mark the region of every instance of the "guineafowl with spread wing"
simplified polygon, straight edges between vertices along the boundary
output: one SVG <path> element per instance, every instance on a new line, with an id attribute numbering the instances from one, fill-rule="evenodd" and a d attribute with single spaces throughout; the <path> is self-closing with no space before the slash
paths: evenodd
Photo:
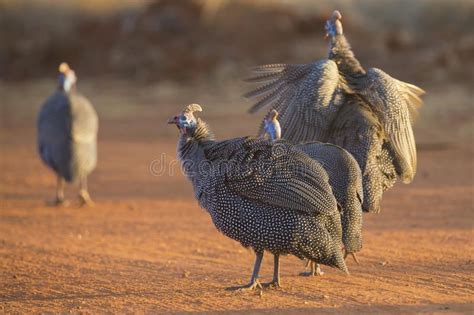
<path id="1" fill-rule="evenodd" d="M 294 143 L 309 141 L 329 142 L 341 146 L 353 155 L 361 168 L 363 179 L 364 197 L 363 210 L 369 212 L 379 212 L 383 192 L 392 187 L 398 177 L 405 183 L 411 182 L 415 176 L 417 163 L 416 148 L 412 125 L 417 109 L 422 103 L 420 96 L 425 92 L 416 86 L 394 79 L 380 69 L 372 68 L 365 70 L 356 58 L 344 34 L 341 21 L 342 17 L 339 11 L 335 11 L 326 24 L 326 29 L 329 40 L 329 59 L 324 59 L 308 64 L 274 64 L 255 67 L 255 76 L 246 81 L 264 84 L 245 95 L 258 100 L 249 111 L 253 113 L 264 107 L 270 107 L 277 110 L 280 114 L 281 131 L 286 139 Z M 260 134 L 264 134 L 263 125 L 260 129 Z"/>

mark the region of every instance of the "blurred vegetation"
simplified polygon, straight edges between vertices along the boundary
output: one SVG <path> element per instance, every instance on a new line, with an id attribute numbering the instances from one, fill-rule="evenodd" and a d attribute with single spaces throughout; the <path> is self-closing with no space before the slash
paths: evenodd
<path id="1" fill-rule="evenodd" d="M 240 80 L 248 75 L 248 67 L 264 63 L 304 63 L 327 57 L 327 43 L 324 38 L 324 22 L 335 8 L 343 13 L 344 30 L 363 66 L 380 67 L 396 78 L 416 84 L 428 91 L 415 128 L 419 149 L 437 148 L 446 143 L 474 143 L 474 0 L 468 0 L 229 0 L 163 0 L 157 1 L 135 0 L 0 0 L 0 132 L 0 140 L 13 138 L 13 127 L 23 131 L 31 127 L 41 104 L 55 87 L 58 63 L 68 61 L 78 74 L 80 90 L 94 101 L 102 121 L 113 120 L 111 126 L 124 126 L 120 129 L 102 128 L 101 132 L 107 136 L 119 132 L 120 137 L 156 137 L 144 126 L 143 121 L 159 120 L 156 115 L 170 116 L 184 104 L 194 102 L 205 104 L 207 115 L 221 138 L 251 133 L 262 116 L 244 114 L 249 105 L 241 96 L 249 87 Z M 222 119 L 215 119 L 230 115 L 243 123 L 221 126 Z M 156 128 L 159 136 L 169 136 L 169 128 Z M 133 120 L 140 122 L 135 133 L 130 131 Z"/>
<path id="2" fill-rule="evenodd" d="M 472 87 L 474 83 L 474 0 L 398 0 L 388 1 L 366 0 L 355 1 L 303 0 L 288 1 L 212 0 L 170 0 L 152 1 L 72 0 L 66 1 L 44 0 L 0 0 L 0 80 L 15 81 L 43 77 L 54 77 L 57 66 L 61 61 L 69 61 L 82 77 L 101 76 L 106 75 L 139 82 L 154 82 L 162 80 L 182 82 L 236 79 L 242 77 L 247 67 L 257 64 L 275 62 L 300 63 L 323 58 L 327 55 L 327 44 L 324 39 L 324 22 L 334 9 L 339 9 L 343 15 L 344 30 L 363 64 L 382 68 L 400 79 L 423 85 L 448 83 Z"/>

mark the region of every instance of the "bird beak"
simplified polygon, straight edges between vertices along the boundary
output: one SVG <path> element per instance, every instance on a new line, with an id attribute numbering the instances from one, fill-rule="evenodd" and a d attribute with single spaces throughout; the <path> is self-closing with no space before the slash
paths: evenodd
<path id="1" fill-rule="evenodd" d="M 175 116 L 171 118 L 170 118 L 167 123 L 168 124 L 176 124 L 177 123 L 176 116 Z"/>

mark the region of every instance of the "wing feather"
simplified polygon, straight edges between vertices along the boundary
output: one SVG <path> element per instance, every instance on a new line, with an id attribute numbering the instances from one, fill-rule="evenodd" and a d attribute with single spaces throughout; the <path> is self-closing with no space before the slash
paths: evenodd
<path id="1" fill-rule="evenodd" d="M 265 107 L 277 110 L 280 114 L 279 119 L 286 139 L 297 142 L 314 140 L 327 130 L 339 107 L 343 102 L 342 94 L 340 90 L 341 81 L 336 63 L 330 60 L 321 60 L 313 63 L 290 65 L 280 64 L 261 66 L 254 68 L 255 76 L 246 80 L 252 82 L 264 82 L 263 85 L 246 94 L 245 97 L 258 100 L 248 111 L 254 113 Z"/>
<path id="2" fill-rule="evenodd" d="M 277 72 L 259 73 L 252 77 L 251 77 L 244 79 L 245 82 L 254 83 L 260 83 L 267 82 L 273 80 L 277 78 L 282 74 L 279 71 Z"/>
<path id="3" fill-rule="evenodd" d="M 393 78 L 381 70 L 373 68 L 368 70 L 367 75 L 367 82 L 364 87 L 360 92 L 363 97 L 367 100 L 380 120 L 387 138 L 394 151 L 394 162 L 399 176 L 404 183 L 410 183 L 413 179 L 416 172 L 417 162 L 417 157 L 415 141 L 412 126 L 417 109 L 422 103 L 420 96 L 425 92 L 412 84 L 408 84 Z"/>
<path id="4" fill-rule="evenodd" d="M 240 138 L 228 141 L 218 142 L 207 148 L 205 153 L 206 159 L 218 164 L 222 162 L 229 163 L 231 168 L 218 168 L 224 172 L 219 176 L 224 176 L 225 185 L 241 197 L 250 199 L 261 204 L 280 207 L 310 215 L 318 213 L 331 213 L 337 210 L 337 204 L 330 187 L 328 177 L 322 166 L 297 149 L 287 142 L 283 141 L 271 141 L 253 138 Z"/>

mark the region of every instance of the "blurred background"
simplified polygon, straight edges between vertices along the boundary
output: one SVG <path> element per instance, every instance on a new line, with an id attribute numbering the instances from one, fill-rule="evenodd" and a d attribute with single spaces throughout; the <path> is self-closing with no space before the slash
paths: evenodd
<path id="1" fill-rule="evenodd" d="M 0 0 L 0 75 L 2 103 L 14 106 L 16 114 L 10 112 L 2 114 L 2 123 L 23 111 L 36 113 L 28 106 L 42 102 L 27 98 L 33 95 L 46 97 L 54 86 L 58 63 L 68 61 L 79 76 L 79 88 L 86 94 L 100 91 L 99 95 L 90 95 L 99 107 L 99 114 L 123 116 L 138 108 L 133 106 L 145 103 L 157 103 L 165 93 L 173 100 L 188 92 L 213 106 L 219 101 L 221 109 L 237 110 L 233 103 L 239 103 L 237 112 L 244 112 L 248 105 L 239 95 L 250 88 L 240 82 L 249 66 L 265 63 L 304 63 L 323 58 L 327 55 L 327 43 L 324 39 L 324 22 L 335 7 L 342 12 L 345 32 L 363 65 L 381 68 L 396 78 L 416 84 L 427 90 L 427 105 L 422 110 L 422 118 L 417 127 L 420 137 L 431 141 L 446 142 L 461 138 L 472 139 L 472 101 L 474 81 L 474 2 L 470 0 L 363 0 L 359 1 L 341 0 L 293 0 L 185 0 L 181 1 L 99 0 Z M 23 100 L 21 106 L 14 104 L 19 94 L 15 87 L 21 87 Z M 111 99 L 118 92 L 126 95 L 117 100 Z M 146 99 L 141 101 L 132 94 L 141 93 Z M 449 135 L 442 127 L 449 127 Z"/>
<path id="2" fill-rule="evenodd" d="M 56 88 L 59 62 L 67 61 L 78 75 L 78 89 L 92 101 L 100 117 L 99 146 L 99 166 L 92 176 L 91 185 L 97 182 L 110 189 L 101 193 L 106 199 L 127 194 L 130 187 L 113 184 L 119 179 L 111 176 L 111 172 L 123 173 L 126 168 L 144 180 L 138 190 L 147 190 L 156 197 L 190 197 L 190 187 L 170 193 L 169 189 L 160 185 L 145 185 L 152 180 L 161 181 L 149 175 L 149 164 L 164 153 L 171 159 L 175 157 L 176 130 L 166 125 L 167 119 L 178 112 L 185 104 L 200 103 L 204 109 L 203 115 L 219 139 L 255 134 L 263 114 L 251 115 L 246 112 L 251 104 L 241 96 L 254 86 L 242 82 L 253 65 L 272 63 L 306 63 L 327 57 L 328 48 L 324 27 L 325 21 L 336 7 L 342 12 L 344 31 L 363 66 L 380 68 L 397 78 L 417 85 L 428 91 L 415 128 L 418 150 L 430 150 L 472 147 L 474 136 L 474 0 L 362 0 L 358 1 L 342 0 L 285 0 L 157 0 L 153 1 L 135 0 L 114 1 L 110 0 L 0 0 L 0 136 L 2 156 L 19 157 L 12 148 L 13 143 L 33 158 L 31 168 L 42 170 L 46 184 L 53 186 L 54 179 L 36 156 L 36 117 L 41 105 Z M 4 172 L 5 181 L 14 183 L 0 188 L 8 195 L 10 188 L 22 185 L 19 172 L 26 169 L 25 163 L 10 173 Z M 133 160 L 127 148 L 136 145 L 136 153 Z M 32 189 L 37 179 L 36 174 L 29 173 Z M 179 186 L 184 179 L 171 177 Z M 112 169 L 109 159 L 114 159 L 116 169 Z"/>
<path id="3" fill-rule="evenodd" d="M 184 185 L 182 176 L 154 177 L 149 173 L 151 162 L 164 156 L 170 161 L 175 158 L 176 129 L 165 124 L 168 118 L 180 111 L 185 104 L 200 103 L 204 109 L 202 117 L 206 119 L 219 139 L 255 134 L 263 113 L 256 115 L 246 114 L 250 104 L 241 95 L 252 87 L 241 80 L 250 74 L 248 69 L 256 64 L 279 63 L 306 63 L 327 57 L 324 23 L 334 9 L 339 9 L 343 16 L 344 31 L 363 66 L 380 68 L 397 78 L 417 85 L 428 91 L 415 128 L 418 150 L 430 158 L 439 150 L 455 155 L 453 148 L 472 148 L 474 133 L 474 0 L 361 0 L 357 1 L 341 0 L 159 0 L 155 1 L 135 0 L 114 1 L 110 0 L 0 0 L 0 148 L 1 152 L 0 197 L 13 202 L 26 201 L 34 205 L 52 195 L 55 180 L 50 171 L 40 163 L 36 150 L 36 117 L 41 105 L 56 88 L 59 62 L 67 61 L 78 75 L 78 89 L 92 101 L 100 117 L 99 146 L 99 164 L 90 181 L 91 191 L 99 200 L 121 200 L 128 202 L 136 198 L 192 200 L 191 185 Z M 429 181 L 429 172 L 420 169 L 419 176 Z"/>

